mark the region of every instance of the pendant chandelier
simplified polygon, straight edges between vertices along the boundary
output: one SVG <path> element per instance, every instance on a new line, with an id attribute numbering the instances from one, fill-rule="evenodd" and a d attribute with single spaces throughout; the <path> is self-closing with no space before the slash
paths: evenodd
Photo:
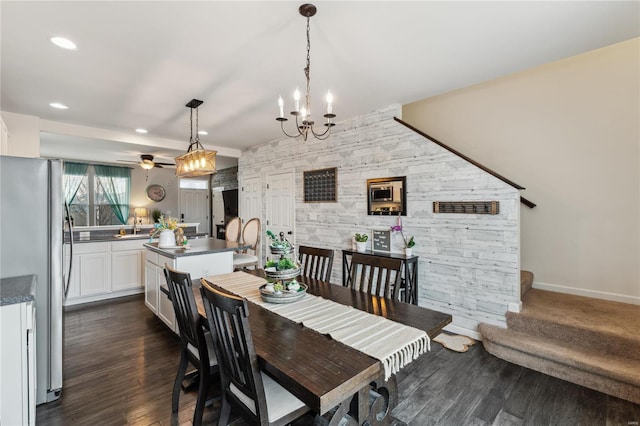
<path id="1" fill-rule="evenodd" d="M 293 138 L 301 136 L 305 142 L 310 134 L 319 139 L 323 140 L 329 137 L 331 129 L 336 124 L 331 121 L 337 116 L 332 113 L 332 107 L 333 99 L 330 92 L 326 93 L 327 109 L 324 117 L 328 120 L 323 124 L 327 128 L 322 131 L 316 131 L 311 114 L 310 79 L 310 17 L 314 16 L 317 10 L 315 6 L 311 4 L 304 4 L 299 7 L 299 13 L 307 19 L 306 35 L 307 39 L 307 49 L 306 66 L 304 69 L 306 80 L 306 94 L 303 107 L 300 110 L 300 93 L 297 88 L 294 94 L 294 111 L 289 113 L 295 117 L 297 133 L 292 134 L 287 133 L 284 127 L 284 122 L 289 121 L 284 116 L 284 102 L 281 95 L 278 100 L 279 110 L 279 116 L 275 119 L 281 123 L 281 129 L 286 136 Z"/>
<path id="2" fill-rule="evenodd" d="M 198 127 L 198 108 L 204 101 L 193 99 L 185 105 L 190 109 L 190 128 L 191 132 L 190 137 L 189 146 L 186 153 L 175 158 L 176 164 L 176 176 L 186 178 L 207 175 L 216 173 L 215 157 L 217 152 L 210 150 L 205 150 L 199 140 Z M 193 121 L 193 113 L 195 109 L 196 115 L 195 138 L 194 140 Z"/>

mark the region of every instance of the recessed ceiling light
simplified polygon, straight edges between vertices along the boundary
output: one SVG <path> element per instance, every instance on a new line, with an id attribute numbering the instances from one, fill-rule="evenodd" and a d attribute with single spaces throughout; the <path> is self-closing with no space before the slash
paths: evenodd
<path id="1" fill-rule="evenodd" d="M 63 37 L 53 37 L 49 40 L 57 46 L 68 50 L 77 50 L 77 47 L 75 43 L 68 39 Z"/>
<path id="2" fill-rule="evenodd" d="M 58 109 L 69 109 L 69 107 L 61 103 L 57 102 L 54 102 L 49 104 L 52 107 Z"/>
<path id="3" fill-rule="evenodd" d="M 197 134 L 202 135 L 208 135 L 208 132 L 203 130 L 201 130 L 197 132 L 199 133 Z"/>
<path id="4" fill-rule="evenodd" d="M 145 129 L 141 128 L 138 128 L 134 130 L 138 133 L 145 134 L 149 132 Z"/>

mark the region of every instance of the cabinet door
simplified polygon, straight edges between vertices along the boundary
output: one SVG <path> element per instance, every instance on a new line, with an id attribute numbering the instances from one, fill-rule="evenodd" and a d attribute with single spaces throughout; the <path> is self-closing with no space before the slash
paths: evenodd
<path id="1" fill-rule="evenodd" d="M 110 256 L 108 252 L 106 253 L 84 254 L 78 256 L 80 265 L 80 292 L 81 296 L 85 296 L 109 293 L 111 285 L 110 268 Z"/>
<path id="2" fill-rule="evenodd" d="M 159 290 L 158 295 L 159 299 L 158 304 L 158 311 L 157 315 L 172 331 L 176 332 L 175 315 L 174 307 L 167 294 Z M 168 290 L 164 274 L 164 270 L 162 268 L 158 268 L 158 279 L 159 287 L 161 286 Z"/>
<path id="3" fill-rule="evenodd" d="M 143 250 L 130 250 L 128 251 L 120 251 L 112 253 L 112 284 L 111 288 L 112 292 L 134 289 L 139 289 L 143 287 L 142 274 L 142 266 Z"/>
<path id="4" fill-rule="evenodd" d="M 148 308 L 155 314 L 157 314 L 158 298 L 158 281 L 157 266 L 156 266 L 148 261 L 145 264 L 145 303 Z"/>

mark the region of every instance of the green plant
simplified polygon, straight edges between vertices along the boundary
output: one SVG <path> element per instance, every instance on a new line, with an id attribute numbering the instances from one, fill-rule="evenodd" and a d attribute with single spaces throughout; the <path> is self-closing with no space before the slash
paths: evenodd
<path id="1" fill-rule="evenodd" d="M 355 241 L 358 242 L 367 242 L 368 240 L 368 234 L 363 233 L 363 234 L 356 233 L 355 236 Z"/>
<path id="2" fill-rule="evenodd" d="M 411 248 L 415 246 L 415 243 L 414 238 L 415 237 L 411 236 L 407 243 L 406 241 L 406 246 L 407 248 Z"/>
<path id="3" fill-rule="evenodd" d="M 158 209 L 153 209 L 152 212 L 152 217 L 154 221 L 154 223 L 158 223 L 161 216 L 162 216 L 162 212 Z"/>

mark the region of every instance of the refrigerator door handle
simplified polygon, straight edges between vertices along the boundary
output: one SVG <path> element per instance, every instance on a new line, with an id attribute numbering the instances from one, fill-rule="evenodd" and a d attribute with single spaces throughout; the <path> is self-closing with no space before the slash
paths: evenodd
<path id="1" fill-rule="evenodd" d="M 69 262 L 68 273 L 67 271 L 64 290 L 64 296 L 66 300 L 70 285 L 73 261 L 73 248 L 74 244 L 73 235 L 73 230 L 69 207 L 69 206 L 65 199 L 65 204 L 66 221 L 68 226 L 70 247 Z"/>

